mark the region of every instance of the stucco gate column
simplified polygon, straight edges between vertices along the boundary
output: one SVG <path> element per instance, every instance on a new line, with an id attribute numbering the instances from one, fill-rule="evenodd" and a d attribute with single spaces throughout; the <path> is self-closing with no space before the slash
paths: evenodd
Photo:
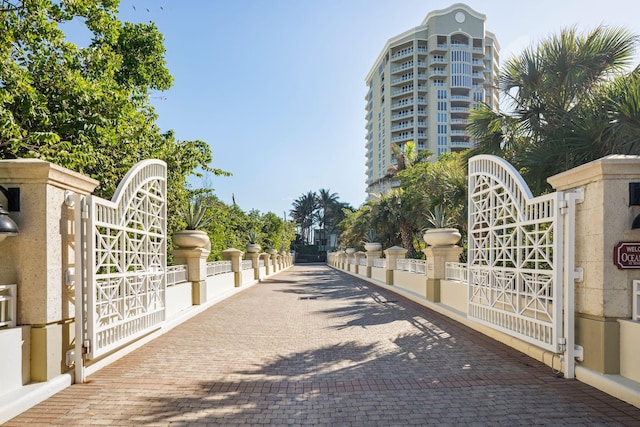
<path id="1" fill-rule="evenodd" d="M 404 259 L 408 250 L 397 246 L 392 247 L 387 249 L 384 252 L 386 256 L 386 282 L 389 286 L 394 284 L 393 275 L 398 259 Z"/>
<path id="2" fill-rule="evenodd" d="M 19 235 L 5 238 L 0 244 L 0 284 L 17 284 L 18 306 L 17 322 L 25 333 L 24 340 L 27 348 L 30 339 L 30 371 L 22 376 L 29 374 L 32 381 L 47 381 L 66 371 L 65 362 L 66 351 L 73 348 L 75 307 L 73 300 L 72 282 L 65 280 L 76 266 L 74 247 L 74 210 L 65 204 L 65 191 L 83 195 L 89 195 L 98 185 L 97 181 L 59 166 L 37 159 L 0 160 L 0 185 L 6 188 L 20 188 L 20 210 L 9 214 L 19 227 Z M 5 207 L 4 198 L 0 192 L 0 197 Z"/>

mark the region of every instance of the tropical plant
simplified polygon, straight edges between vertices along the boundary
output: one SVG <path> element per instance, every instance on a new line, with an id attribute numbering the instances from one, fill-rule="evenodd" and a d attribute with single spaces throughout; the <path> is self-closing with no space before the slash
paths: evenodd
<path id="1" fill-rule="evenodd" d="M 441 206 L 435 206 L 434 208 L 426 213 L 426 219 L 430 226 L 429 228 L 445 228 L 454 227 L 455 223 L 452 218 L 446 215 L 444 208 Z"/>
<path id="2" fill-rule="evenodd" d="M 471 113 L 469 131 L 478 144 L 468 155 L 487 153 L 498 155 L 506 159 L 519 170 L 535 194 L 548 191 L 547 177 L 609 154 L 640 154 L 640 122 L 639 118 L 640 94 L 638 79 L 639 69 L 628 72 L 639 38 L 625 29 L 600 26 L 585 34 L 581 34 L 574 28 L 565 29 L 505 62 L 498 81 L 498 87 L 508 108 L 506 112 L 496 113 L 486 105 Z"/>
<path id="3" fill-rule="evenodd" d="M 341 205 L 338 201 L 338 193 L 332 193 L 327 189 L 320 189 L 316 196 L 318 213 L 317 215 L 319 227 L 331 232 L 335 226 L 334 219 L 336 210 Z"/>
<path id="4" fill-rule="evenodd" d="M 259 244 L 260 237 L 258 232 L 255 230 L 249 230 L 247 233 L 247 239 L 248 243 L 253 245 L 258 244 Z"/>
<path id="5" fill-rule="evenodd" d="M 187 203 L 182 212 L 182 217 L 185 222 L 185 230 L 199 230 L 205 227 L 211 222 L 213 218 L 207 215 L 210 207 L 205 197 L 199 197 L 194 200 Z"/>
<path id="6" fill-rule="evenodd" d="M 372 243 L 376 242 L 377 236 L 377 234 L 375 230 L 370 228 L 365 237 L 364 242 L 368 243 Z"/>
<path id="7" fill-rule="evenodd" d="M 417 254 L 416 241 L 421 228 L 420 219 L 420 215 L 416 213 L 421 211 L 417 207 L 418 201 L 409 193 L 400 188 L 393 190 L 370 201 L 371 207 L 371 215 L 370 226 L 383 232 L 381 242 L 385 248 L 398 245 L 408 250 L 407 257 L 414 258 Z"/>
<path id="8" fill-rule="evenodd" d="M 290 212 L 293 219 L 299 226 L 301 239 L 303 243 L 310 243 L 311 235 L 311 230 L 316 219 L 317 201 L 317 197 L 315 193 L 310 190 L 308 193 L 295 200 L 293 204 L 293 208 Z"/>

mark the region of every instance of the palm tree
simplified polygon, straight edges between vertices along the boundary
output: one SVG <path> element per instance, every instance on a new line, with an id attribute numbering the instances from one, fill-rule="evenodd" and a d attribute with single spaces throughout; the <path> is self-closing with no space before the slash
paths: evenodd
<path id="1" fill-rule="evenodd" d="M 382 231 L 381 238 L 381 243 L 386 247 L 398 245 L 408 250 L 407 257 L 412 258 L 416 256 L 417 252 L 414 246 L 414 241 L 416 236 L 419 232 L 421 227 L 420 209 L 416 209 L 416 200 L 411 193 L 407 193 L 402 188 L 393 190 L 370 201 L 371 209 L 370 217 L 371 219 L 370 228 Z"/>
<path id="2" fill-rule="evenodd" d="M 638 37 L 623 29 L 600 26 L 585 35 L 579 34 L 575 28 L 566 29 L 541 42 L 538 46 L 526 49 L 519 55 L 506 61 L 498 80 L 498 86 L 510 109 L 508 113 L 497 113 L 484 106 L 473 112 L 468 130 L 478 144 L 470 154 L 491 153 L 504 157 L 520 170 L 535 194 L 549 189 L 545 178 L 607 154 L 624 152 L 639 153 L 637 117 L 638 96 L 637 69 L 628 74 L 624 74 L 632 59 Z M 622 125 L 626 132 L 617 132 Z"/>
<path id="3" fill-rule="evenodd" d="M 302 241 L 306 243 L 310 242 L 312 226 L 315 222 L 317 209 L 318 205 L 317 196 L 314 191 L 309 191 L 307 194 L 303 195 L 294 201 L 293 208 L 290 212 L 290 214 L 294 221 L 298 224 Z"/>
<path id="4" fill-rule="evenodd" d="M 334 214 L 339 206 L 338 197 L 338 193 L 331 193 L 329 189 L 320 189 L 317 194 L 318 218 L 318 223 L 319 227 L 329 232 L 334 228 L 336 223 L 333 220 Z"/>

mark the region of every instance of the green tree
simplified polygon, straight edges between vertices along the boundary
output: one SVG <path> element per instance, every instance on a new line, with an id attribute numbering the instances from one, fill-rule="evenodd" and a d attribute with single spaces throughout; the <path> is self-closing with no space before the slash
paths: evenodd
<path id="1" fill-rule="evenodd" d="M 402 187 L 411 199 L 414 211 L 419 211 L 423 215 L 417 225 L 421 227 L 427 226 L 424 215 L 439 209 L 464 233 L 466 229 L 467 217 L 467 166 L 465 157 L 460 153 L 448 153 L 439 157 L 435 163 L 421 163 L 403 171 L 398 174 Z"/>
<path id="2" fill-rule="evenodd" d="M 117 17 L 118 0 L 23 0 L 21 6 L 0 12 L 0 158 L 38 157 L 92 177 L 101 183 L 94 194 L 110 198 L 119 182 L 134 164 L 146 158 L 159 158 L 168 164 L 169 231 L 177 230 L 181 221 L 177 213 L 191 197 L 185 178 L 199 170 L 221 175 L 227 172 L 209 167 L 213 157 L 209 147 L 204 141 L 177 141 L 173 132 L 162 133 L 155 124 L 156 115 L 148 100 L 150 91 L 169 89 L 173 80 L 166 66 L 163 37 L 153 23 L 141 24 L 121 23 Z M 72 21 L 83 22 L 91 34 L 91 41 L 88 47 L 80 47 L 68 41 L 60 25 Z"/>
<path id="3" fill-rule="evenodd" d="M 300 231 L 301 241 L 304 243 L 310 243 L 312 227 L 316 221 L 316 218 L 318 206 L 318 201 L 316 193 L 310 190 L 308 193 L 303 195 L 294 201 L 293 208 L 290 212 L 290 214 L 294 221 L 298 226 Z"/>
<path id="4" fill-rule="evenodd" d="M 538 194 L 549 189 L 545 178 L 608 154 L 640 154 L 638 115 L 640 100 L 638 80 L 639 69 L 628 72 L 639 37 L 623 29 L 600 26 L 585 34 L 579 34 L 575 28 L 566 29 L 544 40 L 537 46 L 526 49 L 519 55 L 507 60 L 500 74 L 498 88 L 510 107 L 507 113 L 497 113 L 484 106 L 472 113 L 469 131 L 478 145 L 469 154 L 492 153 L 507 159 L 519 170 L 534 192 Z"/>
<path id="5" fill-rule="evenodd" d="M 318 226 L 328 231 L 331 231 L 335 224 L 333 220 L 334 214 L 339 206 L 338 198 L 339 198 L 337 193 L 333 193 L 328 189 L 320 189 L 316 196 L 317 200 L 318 218 Z"/>

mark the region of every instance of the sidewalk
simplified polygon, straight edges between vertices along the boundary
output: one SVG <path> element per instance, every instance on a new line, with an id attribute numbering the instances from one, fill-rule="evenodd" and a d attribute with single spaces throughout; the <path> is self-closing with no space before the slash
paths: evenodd
<path id="1" fill-rule="evenodd" d="M 216 305 L 89 377 L 87 384 L 71 386 L 4 425 L 8 426 L 69 425 L 302 425 L 400 426 L 413 425 L 640 425 L 640 410 L 575 380 L 559 379 L 547 366 L 432 311 L 357 278 L 320 265 L 294 267 Z"/>

